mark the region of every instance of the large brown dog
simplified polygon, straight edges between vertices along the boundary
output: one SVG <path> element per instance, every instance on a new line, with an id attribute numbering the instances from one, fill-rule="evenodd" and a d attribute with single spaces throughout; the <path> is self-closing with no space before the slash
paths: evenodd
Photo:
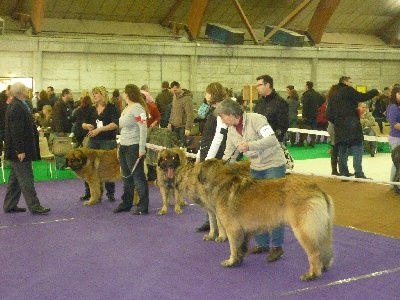
<path id="1" fill-rule="evenodd" d="M 203 236 L 203 240 L 214 240 L 217 242 L 223 242 L 227 240 L 226 232 L 224 227 L 221 223 L 216 215 L 215 208 L 215 204 L 212 199 L 212 197 L 209 197 L 203 185 L 199 181 L 199 177 L 202 166 L 202 164 L 197 164 L 195 165 L 189 164 L 177 170 L 176 181 L 177 185 L 183 196 L 193 201 L 207 211 L 210 223 L 210 229 L 209 233 Z M 240 174 L 247 176 L 249 175 L 250 165 L 250 160 L 233 163 L 232 167 Z"/>
<path id="2" fill-rule="evenodd" d="M 169 202 L 170 196 L 174 193 L 175 203 L 175 211 L 178 215 L 182 213 L 181 206 L 187 205 L 183 199 L 179 190 L 175 188 L 176 170 L 181 167 L 187 165 L 187 159 L 184 150 L 177 148 L 172 148 L 168 149 L 164 149 L 160 151 L 158 157 L 158 161 L 156 170 L 157 174 L 157 184 L 160 189 L 160 192 L 162 197 L 163 205 L 161 209 L 157 214 L 163 215 L 167 213 Z"/>
<path id="3" fill-rule="evenodd" d="M 119 161 L 117 157 L 117 149 L 113 150 L 97 150 L 86 148 L 78 148 L 72 150 L 67 154 L 66 159 L 67 166 L 69 166 L 74 173 L 85 180 L 88 184 L 90 189 L 91 197 L 89 200 L 84 202 L 84 205 L 92 205 L 98 203 L 101 199 L 104 189 L 104 182 L 114 182 L 122 179 L 121 174 Z"/>
<path id="4" fill-rule="evenodd" d="M 221 264 L 228 267 L 240 265 L 247 250 L 249 236 L 269 232 L 281 223 L 286 223 L 290 225 L 295 236 L 307 254 L 309 262 L 309 271 L 301 276 L 301 280 L 310 280 L 320 276 L 322 271 L 326 270 L 331 266 L 333 259 L 332 241 L 333 205 L 331 198 L 314 183 L 293 175 L 280 179 L 256 180 L 238 173 L 235 169 L 215 159 L 210 159 L 200 164 L 199 182 L 203 185 L 210 206 L 214 206 L 215 212 L 226 231 L 230 247 L 230 258 Z"/>

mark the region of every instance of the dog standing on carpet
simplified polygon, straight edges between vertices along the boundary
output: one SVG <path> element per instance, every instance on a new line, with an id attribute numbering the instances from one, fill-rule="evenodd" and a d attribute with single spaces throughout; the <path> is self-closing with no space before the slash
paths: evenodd
<path id="1" fill-rule="evenodd" d="M 321 275 L 322 271 L 328 270 L 333 262 L 332 235 L 334 208 L 331 197 L 322 190 L 314 183 L 296 176 L 290 176 L 278 179 L 258 180 L 240 174 L 235 169 L 221 161 L 215 159 L 211 159 L 199 164 L 201 169 L 198 178 L 203 187 L 210 206 L 214 206 L 216 215 L 226 231 L 230 247 L 230 258 L 221 262 L 222 266 L 231 267 L 240 265 L 247 250 L 248 242 L 251 236 L 270 231 L 280 224 L 285 223 L 290 226 L 296 238 L 308 256 L 309 270 L 301 276 L 301 280 L 311 280 Z"/>
<path id="2" fill-rule="evenodd" d="M 187 164 L 187 159 L 184 150 L 177 148 L 171 148 L 169 149 L 164 149 L 159 152 L 157 165 L 156 169 L 157 175 L 157 184 L 160 189 L 163 205 L 161 209 L 158 213 L 159 215 L 163 215 L 167 213 L 169 202 L 170 197 L 174 194 L 175 202 L 175 212 L 180 215 L 182 212 L 181 206 L 188 205 L 183 199 L 181 194 L 175 186 L 176 172 L 177 169 Z"/>
<path id="3" fill-rule="evenodd" d="M 206 192 L 203 186 L 199 181 L 199 177 L 202 166 L 201 164 L 189 164 L 178 169 L 176 177 L 176 185 L 183 195 L 184 196 L 200 206 L 207 211 L 209 217 L 210 227 L 209 233 L 205 234 L 202 239 L 206 241 L 213 240 L 217 242 L 225 242 L 227 239 L 226 232 L 224 227 L 219 220 L 216 214 L 215 208 L 215 204 Z M 239 173 L 248 176 L 250 171 L 250 160 L 236 162 L 231 166 Z"/>
<path id="4" fill-rule="evenodd" d="M 121 180 L 122 178 L 119 161 L 117 155 L 117 149 L 111 150 L 98 150 L 86 148 L 77 148 L 69 151 L 66 157 L 66 163 L 76 175 L 84 179 L 88 184 L 90 189 L 91 197 L 89 200 L 84 202 L 85 206 L 94 205 L 100 201 L 104 191 L 104 182 L 113 182 Z"/>

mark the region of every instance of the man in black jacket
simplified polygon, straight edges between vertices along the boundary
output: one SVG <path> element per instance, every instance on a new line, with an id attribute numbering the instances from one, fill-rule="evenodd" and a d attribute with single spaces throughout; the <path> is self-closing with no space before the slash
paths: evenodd
<path id="1" fill-rule="evenodd" d="M 335 144 L 338 145 L 339 161 L 339 173 L 343 176 L 350 176 L 347 163 L 349 153 L 349 149 L 351 149 L 353 154 L 353 165 L 356 178 L 366 178 L 366 177 L 362 169 L 363 143 L 363 134 L 359 116 L 358 107 L 359 102 L 364 102 L 374 97 L 380 93 L 374 88 L 366 93 L 357 92 L 352 86 L 351 78 L 347 76 L 343 76 L 339 79 L 339 83 L 329 100 L 329 103 L 327 109 L 327 119 L 334 124 Z"/>
<path id="2" fill-rule="evenodd" d="M 286 132 L 289 127 L 289 107 L 287 102 L 274 90 L 273 85 L 273 78 L 268 75 L 264 75 L 257 77 L 257 90 L 261 97 L 257 102 L 254 108 L 254 112 L 258 113 L 265 116 L 274 131 L 277 138 L 279 142 L 284 142 L 284 137 Z"/>
<path id="3" fill-rule="evenodd" d="M 324 99 L 320 93 L 316 92 L 313 88 L 313 82 L 307 81 L 305 86 L 306 90 L 302 96 L 302 127 L 306 129 L 317 130 L 317 124 L 318 108 L 324 103 Z M 309 136 L 311 140 L 310 143 L 311 147 L 315 147 L 315 141 L 316 135 L 313 134 Z M 306 132 L 300 135 L 300 145 L 302 146 L 307 136 Z"/>
<path id="4" fill-rule="evenodd" d="M 45 208 L 41 206 L 34 186 L 34 178 L 32 166 L 32 161 L 36 160 L 40 160 L 40 154 L 38 137 L 38 133 L 29 107 L 26 102 L 28 98 L 28 89 L 24 84 L 17 82 L 12 85 L 10 89 L 10 94 L 14 97 L 7 108 L 5 119 L 5 159 L 11 160 L 11 168 L 8 186 L 4 202 L 3 209 L 5 213 L 12 213 L 25 212 L 26 209 L 17 206 L 22 192 L 29 210 L 33 214 L 43 214 L 49 212 L 50 208 Z"/>

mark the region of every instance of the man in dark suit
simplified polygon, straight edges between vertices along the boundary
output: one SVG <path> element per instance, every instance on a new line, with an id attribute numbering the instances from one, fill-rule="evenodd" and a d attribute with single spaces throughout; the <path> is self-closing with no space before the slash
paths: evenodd
<path id="1" fill-rule="evenodd" d="M 41 206 L 34 186 L 34 178 L 32 166 L 32 161 L 36 160 L 40 160 L 40 155 L 38 135 L 30 109 L 26 102 L 28 98 L 28 88 L 23 84 L 18 82 L 11 85 L 10 92 L 13 98 L 7 109 L 5 119 L 5 148 L 4 146 L 5 159 L 11 160 L 11 168 L 8 186 L 4 202 L 3 209 L 5 213 L 10 213 L 25 212 L 26 209 L 17 206 L 22 192 L 29 210 L 33 214 L 44 214 L 50 211 L 50 208 L 45 208 Z"/>

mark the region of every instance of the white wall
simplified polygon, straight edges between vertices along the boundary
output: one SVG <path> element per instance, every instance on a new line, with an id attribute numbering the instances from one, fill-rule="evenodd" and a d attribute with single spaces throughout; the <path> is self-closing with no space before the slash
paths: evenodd
<path id="1" fill-rule="evenodd" d="M 300 93 L 304 90 L 305 81 L 314 81 L 315 88 L 320 91 L 324 91 L 337 82 L 340 76 L 347 75 L 352 77 L 354 85 L 366 85 L 370 88 L 382 88 L 400 81 L 400 73 L 399 69 L 400 53 L 397 49 L 386 49 L 302 48 L 288 48 L 277 46 L 254 46 L 250 45 L 230 46 L 219 44 L 200 44 L 175 41 L 156 41 L 111 39 L 71 38 L 51 38 L 16 36 L 0 36 L 0 77 L 33 77 L 36 91 L 52 85 L 58 93 L 64 88 L 71 88 L 76 98 L 84 88 L 90 90 L 95 86 L 104 85 L 111 93 L 114 88 L 122 88 L 129 83 L 139 85 L 148 84 L 154 97 L 159 91 L 162 80 L 178 80 L 184 88 L 194 91 L 196 103 L 200 103 L 204 95 L 205 88 L 210 82 L 217 81 L 239 92 L 245 84 L 254 84 L 258 75 L 270 74 L 275 79 L 275 89 L 283 92 L 288 84 L 293 84 Z"/>

